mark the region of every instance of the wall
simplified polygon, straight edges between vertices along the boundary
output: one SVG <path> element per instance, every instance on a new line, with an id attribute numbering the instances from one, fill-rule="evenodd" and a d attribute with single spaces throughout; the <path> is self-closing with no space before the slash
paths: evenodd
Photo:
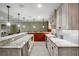
<path id="1" fill-rule="evenodd" d="M 23 32 L 47 32 L 48 30 L 48 22 L 46 20 L 44 23 L 45 28 L 42 28 L 43 24 L 43 22 L 25 22 L 22 24 L 21 23 L 20 31 Z M 19 29 L 15 23 L 15 25 L 13 24 L 12 23 L 11 27 L 8 27 L 4 30 L 6 30 L 6 33 L 8 33 L 12 34 L 17 33 Z M 0 26 L 0 37 L 1 35 L 1 25 Z M 36 27 L 34 30 L 33 25 L 37 26 Z M 25 25 L 25 28 L 22 27 L 23 24 Z M 4 23 L 0 23 L 0 24 L 6 24 Z"/>
<path id="2" fill-rule="evenodd" d="M 48 22 L 44 22 L 44 24 L 45 28 L 42 28 L 43 22 L 27 22 L 23 24 L 27 27 L 25 28 L 21 27 L 21 32 L 25 32 L 23 31 L 28 32 L 47 32 L 48 30 Z M 34 30 L 33 25 L 37 26 L 36 27 Z"/>
<path id="3" fill-rule="evenodd" d="M 65 40 L 67 40 L 76 44 L 79 44 L 79 32 L 78 34 L 79 30 L 62 30 L 62 34 Z"/>
<path id="4" fill-rule="evenodd" d="M 17 33 L 18 31 L 18 29 L 16 25 L 11 25 L 10 29 L 10 33 L 13 34 Z"/>

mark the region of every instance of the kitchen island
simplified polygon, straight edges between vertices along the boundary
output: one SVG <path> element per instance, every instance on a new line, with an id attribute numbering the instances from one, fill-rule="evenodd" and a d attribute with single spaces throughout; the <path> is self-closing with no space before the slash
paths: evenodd
<path id="1" fill-rule="evenodd" d="M 54 38 L 53 35 L 46 35 L 46 47 L 48 50 L 50 55 L 53 56 L 79 56 L 79 45 L 73 43 L 63 39 L 58 38 Z"/>
<path id="2" fill-rule="evenodd" d="M 32 34 L 28 34 L 25 33 L 23 34 L 18 35 L 18 34 L 12 36 L 12 38 L 10 35 L 10 38 L 2 39 L 1 38 L 0 45 L 0 56 L 28 56 L 30 53 L 33 46 L 33 35 Z"/>

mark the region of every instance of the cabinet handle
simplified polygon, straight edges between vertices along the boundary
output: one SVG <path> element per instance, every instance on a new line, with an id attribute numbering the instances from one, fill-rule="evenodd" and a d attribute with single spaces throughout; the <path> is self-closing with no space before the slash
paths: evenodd
<path id="1" fill-rule="evenodd" d="M 55 45 L 54 47 L 56 47 Z"/>
<path id="2" fill-rule="evenodd" d="M 53 51 L 53 46 L 52 49 Z"/>

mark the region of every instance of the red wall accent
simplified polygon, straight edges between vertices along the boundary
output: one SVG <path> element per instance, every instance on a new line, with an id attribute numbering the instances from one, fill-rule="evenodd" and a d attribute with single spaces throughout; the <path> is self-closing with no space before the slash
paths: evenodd
<path id="1" fill-rule="evenodd" d="M 30 34 L 34 34 L 34 41 L 45 41 L 45 34 L 48 34 L 44 32 L 43 33 L 41 32 L 42 33 L 36 32 L 34 33 L 28 33 Z"/>
<path id="2" fill-rule="evenodd" d="M 34 41 L 45 41 L 45 34 L 43 33 L 34 33 Z"/>

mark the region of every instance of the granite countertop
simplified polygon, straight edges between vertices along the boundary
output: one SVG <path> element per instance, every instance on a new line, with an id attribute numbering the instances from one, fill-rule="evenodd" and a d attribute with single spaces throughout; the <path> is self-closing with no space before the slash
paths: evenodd
<path id="1" fill-rule="evenodd" d="M 50 34 L 46 34 L 47 37 L 53 37 L 55 35 Z"/>
<path id="2" fill-rule="evenodd" d="M 21 35 L 26 34 L 26 32 L 18 34 L 15 34 L 3 37 L 0 37 L 0 41 L 7 40 L 15 37 Z"/>
<path id="3" fill-rule="evenodd" d="M 30 33 L 51 33 L 49 32 L 27 32 Z"/>
<path id="4" fill-rule="evenodd" d="M 50 40 L 55 43 L 58 47 L 79 47 L 79 45 L 77 44 L 75 44 L 66 40 L 62 39 L 56 38 L 51 37 Z"/>
<path id="5" fill-rule="evenodd" d="M 0 48 L 21 48 L 27 43 L 30 38 L 31 40 L 31 38 L 33 35 L 32 34 L 30 35 L 30 34 L 23 37 L 12 42 L 6 44 L 2 46 L 0 46 Z"/>

